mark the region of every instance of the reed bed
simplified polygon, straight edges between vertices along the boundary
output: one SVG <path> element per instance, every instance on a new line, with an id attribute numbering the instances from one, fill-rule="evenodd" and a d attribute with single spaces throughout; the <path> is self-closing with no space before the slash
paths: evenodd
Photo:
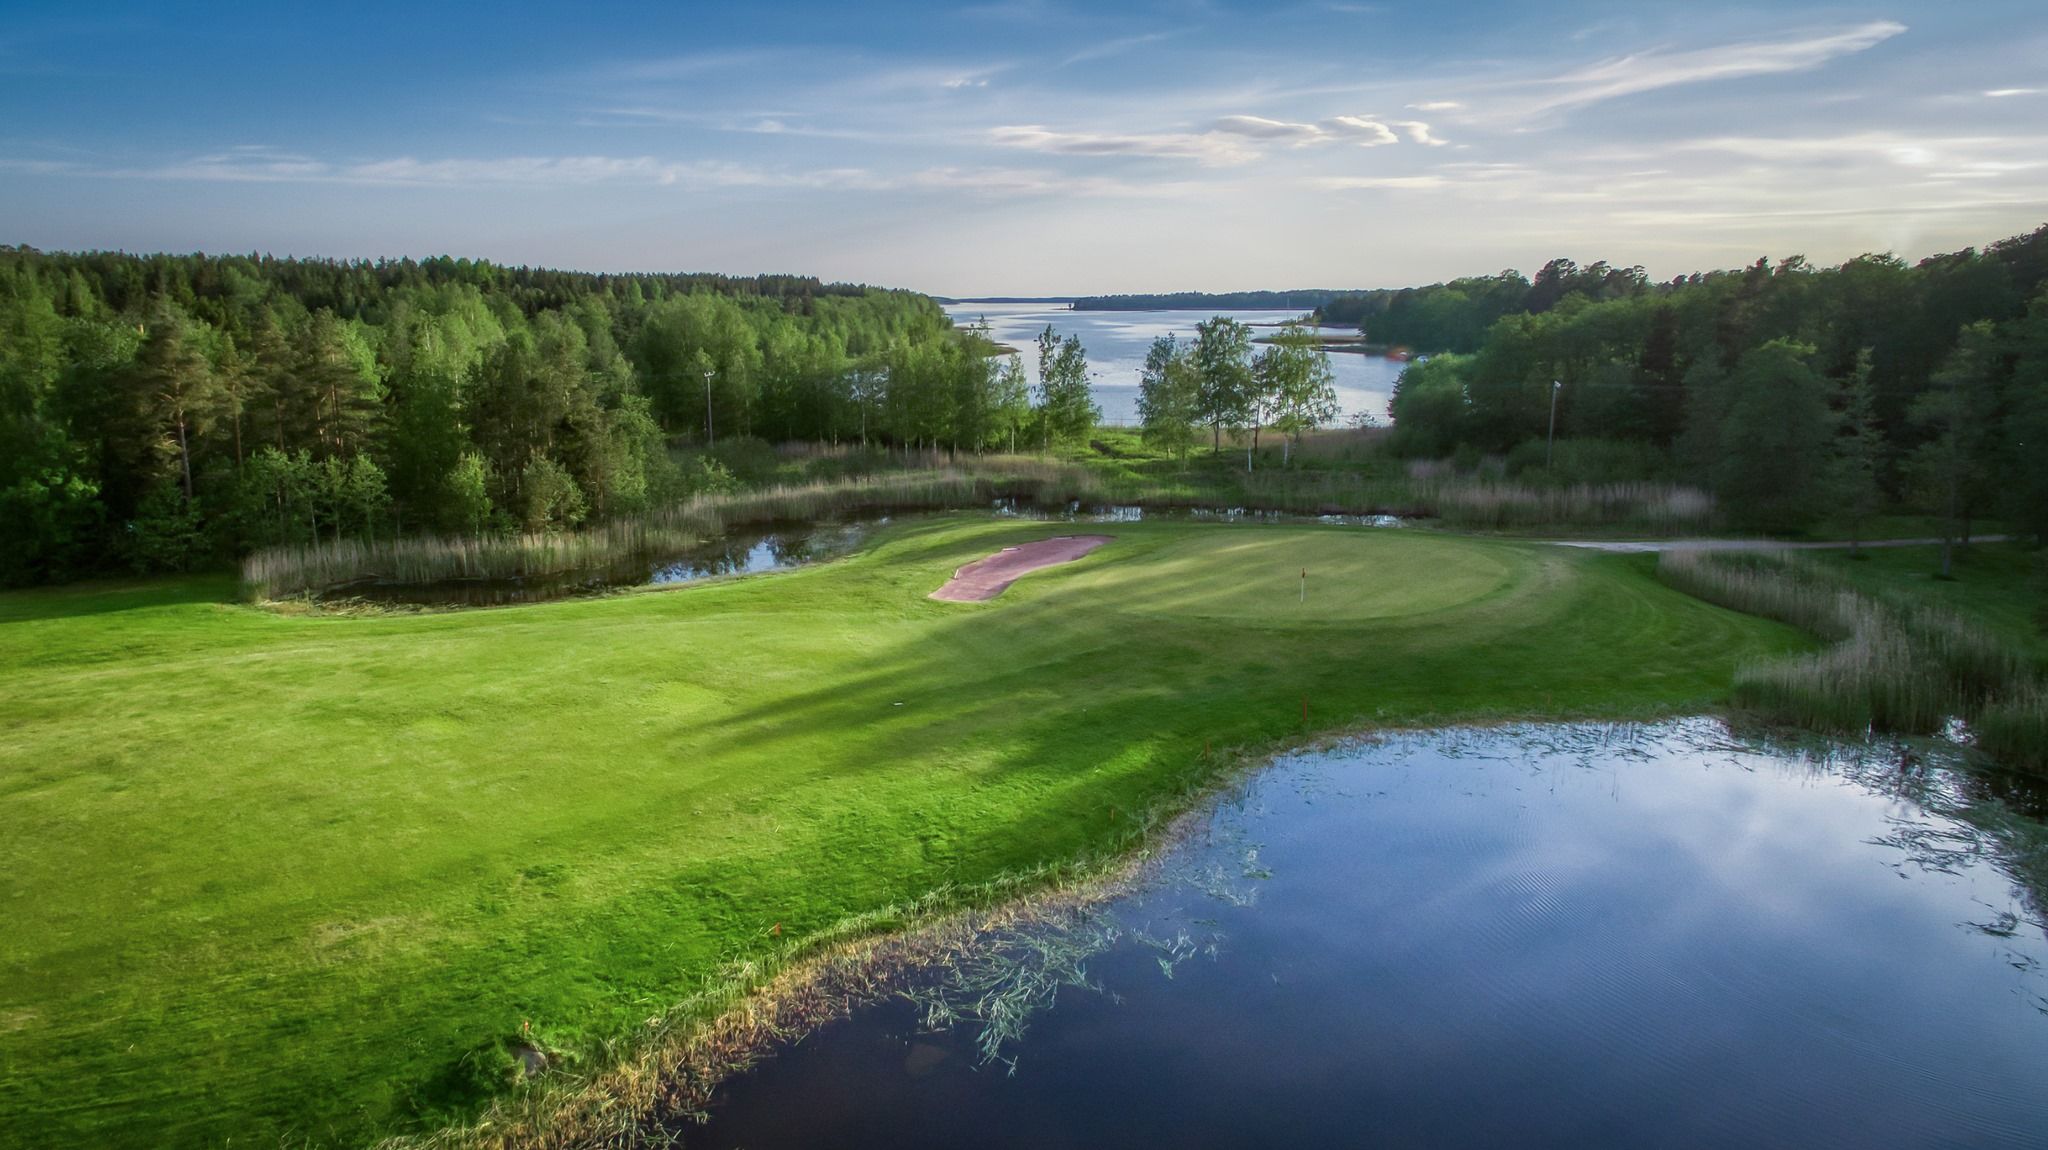
<path id="1" fill-rule="evenodd" d="M 1435 505 L 1434 514 L 1449 525 L 1498 529 L 1561 525 L 1635 528 L 1661 534 L 1706 528 L 1712 524 L 1715 508 L 1712 497 L 1701 490 L 1674 484 L 1643 482 L 1583 484 L 1554 488 L 1467 479 L 1437 479 L 1418 482 L 1418 493 Z"/>
<path id="2" fill-rule="evenodd" d="M 2048 688 L 2037 682 L 2021 687 L 1993 700 L 1982 709 L 1973 725 L 1978 747 L 1996 760 L 2013 767 L 2036 772 L 2048 772 Z"/>
<path id="3" fill-rule="evenodd" d="M 1456 475 L 1380 478 L 1351 473 L 1273 472 L 1236 477 L 1194 476 L 1183 479 L 1107 476 L 1083 466 L 1021 456 L 954 456 L 934 451 L 899 453 L 910 470 L 721 494 L 706 494 L 575 532 L 470 537 L 419 535 L 368 541 L 349 539 L 263 549 L 243 561 L 244 592 L 257 600 L 319 594 L 365 581 L 428 584 L 464 580 L 519 580 L 598 571 L 657 555 L 675 553 L 737 527 L 774 522 L 811 522 L 871 513 L 984 507 L 1001 498 L 1039 504 L 1125 505 L 1159 509 L 1216 507 L 1309 515 L 1348 514 L 1429 518 L 1460 528 L 1497 529 L 1579 526 L 1671 533 L 1708 526 L 1714 510 L 1711 498 L 1693 489 L 1664 484 L 1638 483 L 1542 488 Z"/>
<path id="4" fill-rule="evenodd" d="M 1433 519 L 1451 527 L 1492 530 L 1566 527 L 1635 529 L 1654 534 L 1672 534 L 1711 527 L 1716 506 L 1709 494 L 1679 485 L 1644 482 L 1545 488 L 1492 479 L 1441 473 L 1389 477 L 1327 472 L 1266 472 L 1220 481 L 1135 481 L 1094 485 L 1107 501 L 1154 507 L 1225 506 L 1308 515 L 1347 514 Z"/>
<path id="5" fill-rule="evenodd" d="M 318 593 L 368 580 L 423 584 L 462 580 L 514 580 L 602 569 L 628 561 L 681 550 L 741 526 L 773 522 L 816 521 L 888 510 L 925 510 L 982 506 L 999 497 L 1061 502 L 1087 495 L 1087 475 L 1081 469 L 1031 461 L 987 460 L 972 466 L 693 497 L 680 503 L 575 532 L 472 537 L 424 535 L 382 539 L 372 543 L 351 539 L 260 550 L 243 561 L 244 592 L 259 600 Z"/>
<path id="6" fill-rule="evenodd" d="M 1664 552 L 1657 573 L 1666 584 L 1711 602 L 1799 627 L 1833 643 L 1826 650 L 1790 658 L 1748 663 L 1738 669 L 1731 696 L 1736 705 L 1767 720 L 1833 733 L 1860 734 L 1874 730 L 1929 735 L 1956 717 L 1971 720 L 1986 751 L 2009 765 L 2040 769 L 2045 694 L 2024 657 L 1987 630 L 1949 611 L 1905 600 L 1872 597 L 1853 590 L 1819 565 L 1786 552 L 1694 552 Z"/>

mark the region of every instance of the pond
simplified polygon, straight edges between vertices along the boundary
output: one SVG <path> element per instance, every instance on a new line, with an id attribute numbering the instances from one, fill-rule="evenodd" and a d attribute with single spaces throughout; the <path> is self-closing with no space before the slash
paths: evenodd
<path id="1" fill-rule="evenodd" d="M 452 580 L 430 583 L 367 581 L 349 584 L 331 590 L 323 598 L 435 606 L 494 606 L 594 594 L 627 587 L 681 584 L 722 576 L 785 570 L 850 553 L 863 541 L 874 526 L 890 521 L 886 514 L 842 523 L 781 523 L 735 529 L 703 543 L 657 559 L 622 563 L 611 567 L 524 579 L 498 580 Z"/>
<path id="2" fill-rule="evenodd" d="M 1739 738 L 1715 720 L 1682 720 L 1645 728 L 1549 726 L 1411 734 L 1287 756 L 1216 804 L 1150 879 L 1050 937 L 1003 940 L 1005 958 L 914 978 L 902 995 L 828 1027 L 725 1086 L 706 1126 L 678 1126 L 689 1147 L 1230 1146 L 1430 1145 L 1435 1146 L 2041 1146 L 2048 1134 L 2048 982 L 2039 869 L 2048 861 L 2043 826 L 2012 809 L 2040 801 L 2039 787 L 2006 780 L 2011 806 L 1938 763 L 1941 752 L 1893 746 L 1822 754 Z M 975 1021 L 1022 997 L 1036 1012 L 993 1031 Z"/>

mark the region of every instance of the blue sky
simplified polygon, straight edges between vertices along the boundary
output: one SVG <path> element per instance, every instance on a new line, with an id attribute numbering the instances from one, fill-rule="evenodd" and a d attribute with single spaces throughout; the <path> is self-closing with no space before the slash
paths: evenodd
<path id="1" fill-rule="evenodd" d="M 350 5 L 322 15 L 293 5 L 25 4 L 0 1 L 0 240 L 42 246 L 357 256 L 451 254 L 598 270 L 792 271 L 956 294 L 1401 285 L 1570 257 L 1642 264 L 1658 277 L 1797 252 L 1828 263 L 1871 249 L 1917 256 L 1995 239 L 2048 222 L 2048 4 L 2007 0 L 1872 5 L 1444 2 L 1120 5 L 1008 0 L 977 4 Z"/>

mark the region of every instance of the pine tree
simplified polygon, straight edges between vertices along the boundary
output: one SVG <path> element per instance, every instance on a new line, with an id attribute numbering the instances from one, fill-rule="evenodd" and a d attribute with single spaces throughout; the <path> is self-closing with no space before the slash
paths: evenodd
<path id="1" fill-rule="evenodd" d="M 1877 422 L 1874 391 L 1871 382 L 1871 353 L 1867 348 L 1859 354 L 1854 372 L 1840 383 L 1838 394 L 1837 426 L 1831 463 L 1831 494 L 1842 520 L 1850 527 L 1851 557 L 1857 556 L 1863 527 L 1881 505 L 1882 493 L 1879 480 L 1886 454 L 1886 442 Z"/>
<path id="2" fill-rule="evenodd" d="M 228 404 L 218 374 L 193 342 L 185 315 L 173 304 L 160 300 L 153 308 L 135 367 L 137 388 L 152 430 L 157 436 L 157 454 L 173 461 L 185 504 L 193 500 L 193 453 L 196 440 L 207 431 Z"/>

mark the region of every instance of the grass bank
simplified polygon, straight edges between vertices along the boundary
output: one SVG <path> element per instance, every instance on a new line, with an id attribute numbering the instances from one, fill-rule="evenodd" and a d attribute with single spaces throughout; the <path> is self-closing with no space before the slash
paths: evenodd
<path id="1" fill-rule="evenodd" d="M 1115 525 L 1115 542 L 1076 564 L 1031 575 L 991 604 L 939 604 L 924 598 L 957 567 L 1000 547 L 1058 532 L 1050 525 L 946 517 L 893 523 L 858 555 L 816 567 L 689 588 L 479 612 L 341 619 L 279 615 L 236 604 L 231 579 L 98 585 L 0 595 L 0 1027 L 0 1141 L 147 1147 L 294 1140 L 341 1145 L 463 1118 L 501 1086 L 513 1043 L 533 1042 L 573 1075 L 606 1067 L 679 1002 L 774 962 L 799 941 L 884 926 L 887 909 L 1096 856 L 1127 840 L 1133 815 L 1214 776 L 1228 748 L 1261 747 L 1320 728 L 1519 716 L 1639 716 L 1713 706 L 1738 662 L 1811 645 L 1789 628 L 1708 605 L 1657 583 L 1649 560 L 1420 532 L 1158 522 Z"/>

